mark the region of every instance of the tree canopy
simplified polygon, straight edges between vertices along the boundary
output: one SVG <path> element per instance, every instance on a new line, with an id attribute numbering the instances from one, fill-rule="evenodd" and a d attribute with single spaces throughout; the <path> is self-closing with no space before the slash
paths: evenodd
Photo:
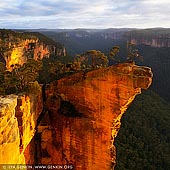
<path id="1" fill-rule="evenodd" d="M 10 66 L 12 67 L 12 71 L 10 71 L 6 70 L 6 68 L 3 63 L 0 63 L 0 93 L 1 95 L 15 93 L 26 91 L 29 86 L 30 88 L 30 83 L 32 83 L 36 81 L 38 76 L 39 71 L 40 71 L 42 66 L 41 61 L 36 61 L 33 59 L 28 59 L 27 63 L 25 63 L 21 66 L 17 64 Z"/>

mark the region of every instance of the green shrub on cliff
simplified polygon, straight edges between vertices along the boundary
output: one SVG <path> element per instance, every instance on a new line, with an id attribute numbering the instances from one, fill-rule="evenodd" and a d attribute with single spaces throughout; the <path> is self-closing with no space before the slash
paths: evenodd
<path id="1" fill-rule="evenodd" d="M 34 82 L 30 82 L 27 87 L 26 89 L 26 93 L 27 91 L 30 95 L 30 93 L 36 95 L 41 93 L 41 89 L 42 89 L 41 85 L 36 81 Z"/>
<path id="2" fill-rule="evenodd" d="M 22 66 L 18 65 L 17 64 L 12 66 L 12 71 L 7 71 L 3 63 L 0 63 L 0 95 L 15 93 L 19 93 L 24 91 L 30 88 L 30 84 L 33 83 L 34 85 L 35 86 L 38 82 L 34 84 L 35 80 L 36 81 L 42 66 L 41 61 L 36 61 L 33 59 L 28 59 L 27 63 L 24 63 Z"/>

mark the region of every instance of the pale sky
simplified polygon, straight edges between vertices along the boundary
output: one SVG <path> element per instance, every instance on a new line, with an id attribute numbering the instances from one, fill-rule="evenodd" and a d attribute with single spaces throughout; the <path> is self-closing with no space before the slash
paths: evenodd
<path id="1" fill-rule="evenodd" d="M 170 0 L 33 0 L 1 0 L 0 5 L 0 28 L 8 28 L 12 29 L 23 28 L 48 28 L 52 29 L 59 28 L 124 28 L 140 28 L 163 27 L 170 28 Z"/>

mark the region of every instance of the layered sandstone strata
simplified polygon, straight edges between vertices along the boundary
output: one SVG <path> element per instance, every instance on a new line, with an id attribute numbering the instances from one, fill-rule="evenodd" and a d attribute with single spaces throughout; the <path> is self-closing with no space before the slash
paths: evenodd
<path id="1" fill-rule="evenodd" d="M 48 39 L 48 38 L 43 35 L 39 33 L 34 33 L 16 32 L 9 30 L 0 30 L 0 52 L 1 50 L 0 57 L 0 61 L 5 63 L 8 70 L 11 70 L 13 65 L 17 64 L 21 65 L 26 62 L 28 58 L 34 58 L 35 60 L 40 59 L 47 57 L 47 58 L 51 55 L 57 56 L 59 57 L 66 56 L 66 51 L 65 47 L 60 44 Z"/>
<path id="2" fill-rule="evenodd" d="M 0 164 L 24 164 L 30 160 L 28 159 L 34 159 L 34 155 L 31 155 L 30 151 L 27 147 L 31 141 L 35 133 L 35 129 L 37 121 L 38 118 L 42 110 L 42 99 L 41 94 L 37 95 L 29 95 L 21 94 L 19 95 L 9 95 L 4 97 L 0 97 Z"/>
<path id="3" fill-rule="evenodd" d="M 22 94 L 18 96 L 14 95 L 10 95 L 5 97 L 0 97 L 0 164 L 22 163 L 59 164 L 73 164 L 75 169 L 82 170 L 99 170 L 97 169 L 109 170 L 115 166 L 116 158 L 116 151 L 114 145 L 114 139 L 116 136 L 121 124 L 120 122 L 122 115 L 126 110 L 129 105 L 134 99 L 137 94 L 141 93 L 141 89 L 147 89 L 150 85 L 152 81 L 152 73 L 150 68 L 135 65 L 132 63 L 126 63 L 104 68 L 86 72 L 80 72 L 59 80 L 50 84 L 46 89 L 46 97 L 44 100 L 46 104 L 41 115 L 40 115 L 43 105 L 41 94 L 36 96 Z M 35 134 L 35 130 L 37 129 L 36 137 Z M 37 119 L 39 123 L 37 128 Z"/>
<path id="4" fill-rule="evenodd" d="M 44 130 L 41 129 L 39 133 L 41 136 L 41 152 L 45 154 L 40 155 L 39 163 L 68 164 L 72 164 L 79 170 L 96 170 L 100 169 L 107 170 L 114 168 L 116 160 L 116 151 L 113 143 L 121 124 L 120 122 L 122 115 L 126 110 L 129 105 L 134 99 L 136 95 L 141 93 L 141 89 L 147 89 L 150 85 L 152 81 L 152 73 L 150 68 L 137 66 L 132 63 L 124 63 L 126 64 L 121 64 L 88 72 L 81 72 L 59 80 L 50 84 L 46 91 L 47 105 L 52 122 L 53 128 L 49 127 L 45 127 Z"/>
<path id="5" fill-rule="evenodd" d="M 8 69 L 11 69 L 11 65 L 13 65 L 17 64 L 21 65 L 26 62 L 28 58 L 34 58 L 35 60 L 40 59 L 47 58 L 51 55 L 49 54 L 53 54 L 57 56 L 65 56 L 66 54 L 65 48 L 63 47 L 58 48 L 54 46 L 50 45 L 46 45 L 45 43 L 39 41 L 38 37 L 37 39 L 28 39 L 19 41 L 19 43 L 11 48 L 6 52 L 4 53 L 4 57 L 6 61 L 6 65 Z"/>

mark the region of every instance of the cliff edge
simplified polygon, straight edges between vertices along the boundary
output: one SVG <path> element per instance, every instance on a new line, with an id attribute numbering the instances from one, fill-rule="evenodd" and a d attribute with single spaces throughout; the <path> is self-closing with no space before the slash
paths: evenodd
<path id="1" fill-rule="evenodd" d="M 151 85 L 152 79 L 152 74 L 151 69 L 147 67 L 137 66 L 132 63 L 125 63 L 88 72 L 81 72 L 59 80 L 50 84 L 46 91 L 46 102 L 52 124 L 49 128 L 45 128 L 39 127 L 39 133 L 41 136 L 41 151 L 46 154 L 41 155 L 39 159 L 39 163 L 66 164 L 73 164 L 78 170 L 96 170 L 101 169 L 105 170 L 114 169 L 116 161 L 116 150 L 114 146 L 114 139 L 117 134 L 121 124 L 120 122 L 122 115 L 126 110 L 129 105 L 134 99 L 136 95 L 141 93 L 141 89 L 146 89 Z"/>
<path id="2" fill-rule="evenodd" d="M 141 89 L 147 89 L 150 85 L 152 81 L 152 74 L 151 69 L 147 67 L 137 66 L 132 63 L 125 63 L 105 68 L 102 68 L 87 72 L 80 72 L 61 79 L 50 84 L 46 88 L 45 93 L 37 95 L 30 94 L 10 95 L 4 97 L 0 96 L 0 164 L 68 164 L 72 164 L 77 170 L 107 170 L 114 169 L 116 162 L 116 150 L 114 146 L 114 140 L 117 135 L 121 124 L 120 122 L 122 115 L 126 110 L 129 105 L 134 99 L 136 95 L 141 93 Z M 66 167 L 72 170 L 72 165 Z M 43 100 L 41 95 L 44 95 Z"/>
<path id="3" fill-rule="evenodd" d="M 47 58 L 51 55 L 62 57 L 62 56 L 66 56 L 66 51 L 65 47 L 60 44 L 55 42 L 42 34 L 34 32 L 35 33 L 23 32 L 17 32 L 9 30 L 4 30 L 0 29 L 0 61 L 6 64 L 7 69 L 10 70 L 12 69 L 11 66 L 17 64 L 21 65 L 24 63 L 26 63 L 29 58 L 32 58 L 36 60 L 39 59 Z"/>
<path id="4" fill-rule="evenodd" d="M 31 95 L 22 94 L 16 95 L 10 94 L 12 95 L 4 96 L 0 96 L 0 168 L 1 170 L 3 164 L 24 164 L 28 162 L 32 159 L 34 159 L 34 157 L 31 152 L 30 154 L 30 149 L 31 147 L 29 146 L 31 141 L 34 136 L 37 122 L 37 120 L 42 110 L 43 105 L 42 98 L 41 94 L 37 95 L 29 94 Z M 30 161 L 33 162 L 35 161 Z"/>

